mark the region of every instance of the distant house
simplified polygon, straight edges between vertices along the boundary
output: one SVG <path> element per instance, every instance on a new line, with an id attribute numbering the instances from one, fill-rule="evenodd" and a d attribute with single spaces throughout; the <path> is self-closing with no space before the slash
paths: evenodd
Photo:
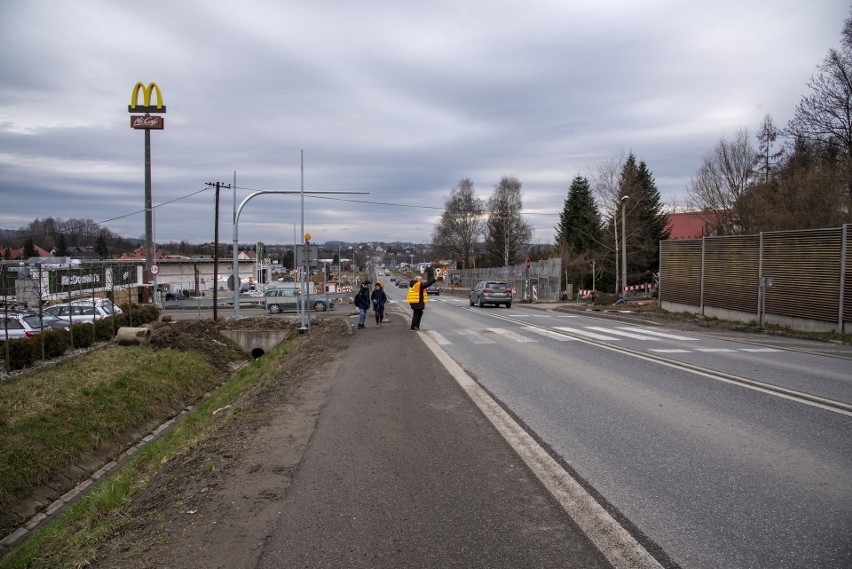
<path id="1" fill-rule="evenodd" d="M 131 252 L 126 252 L 124 253 L 118 258 L 124 260 L 145 259 L 145 251 L 144 247 L 140 247 Z M 154 259 L 163 259 L 167 256 L 160 250 L 156 250 L 154 253 Z"/>
<path id="2" fill-rule="evenodd" d="M 7 250 L 9 255 L 8 260 L 27 260 L 23 258 L 24 250 L 23 248 L 19 249 L 8 247 L 2 247 L 0 250 L 0 260 L 7 260 L 6 254 Z M 44 258 L 53 256 L 52 253 L 34 244 L 34 248 L 38 257 Z"/>
<path id="3" fill-rule="evenodd" d="M 668 224 L 667 229 L 670 230 L 669 240 L 682 240 L 701 239 L 702 237 L 713 236 L 717 234 L 716 229 L 718 214 L 714 212 L 686 212 L 668 214 Z"/>
<path id="4" fill-rule="evenodd" d="M 257 260 L 257 255 L 256 251 L 248 250 L 240 250 L 238 254 L 238 260 Z"/>
<path id="5" fill-rule="evenodd" d="M 72 258 L 84 260 L 98 260 L 102 257 L 97 253 L 90 249 L 78 246 L 68 247 L 68 256 Z"/>
<path id="6" fill-rule="evenodd" d="M 23 250 L 21 249 L 16 249 L 8 247 L 2 247 L 0 250 L 0 260 L 20 260 Z"/>

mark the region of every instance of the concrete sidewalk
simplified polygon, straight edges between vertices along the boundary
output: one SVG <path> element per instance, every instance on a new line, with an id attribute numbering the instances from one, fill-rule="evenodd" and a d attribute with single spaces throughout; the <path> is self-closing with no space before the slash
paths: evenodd
<path id="1" fill-rule="evenodd" d="M 389 312 L 390 322 L 380 329 L 368 318 L 366 330 L 356 330 L 344 362 L 339 367 L 317 425 L 281 510 L 277 525 L 267 539 L 257 567 L 380 567 L 597 568 L 611 566 L 491 425 L 421 339 L 420 333 L 409 332 L 410 312 L 398 306 Z"/>

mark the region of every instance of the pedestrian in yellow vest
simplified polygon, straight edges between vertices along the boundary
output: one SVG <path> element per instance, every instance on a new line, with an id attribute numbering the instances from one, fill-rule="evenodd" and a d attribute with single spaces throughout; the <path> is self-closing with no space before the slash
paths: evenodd
<path id="1" fill-rule="evenodd" d="M 424 283 L 421 276 L 417 276 L 416 278 L 410 281 L 407 297 L 407 301 L 413 310 L 413 316 L 410 331 L 420 330 L 420 325 L 425 308 L 425 305 L 428 300 L 427 288 L 436 282 L 434 278 Z"/>

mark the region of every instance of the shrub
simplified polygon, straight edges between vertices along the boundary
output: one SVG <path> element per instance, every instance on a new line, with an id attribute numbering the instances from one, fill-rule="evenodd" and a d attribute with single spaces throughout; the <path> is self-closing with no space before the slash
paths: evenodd
<path id="1" fill-rule="evenodd" d="M 22 338 L 18 339 L 9 340 L 9 369 L 14 370 L 22 369 L 32 366 L 36 360 L 40 358 L 41 354 L 40 341 L 36 338 Z"/>
<path id="2" fill-rule="evenodd" d="M 117 323 L 114 322 L 115 316 L 105 318 L 95 321 L 95 337 L 96 341 L 108 341 L 113 339 L 114 335 L 114 330 L 117 330 Z"/>
<path id="3" fill-rule="evenodd" d="M 75 348 L 87 348 L 92 346 L 95 342 L 95 327 L 91 324 L 87 323 L 73 324 L 71 330 L 73 337 L 73 343 Z"/>
<path id="4" fill-rule="evenodd" d="M 49 330 L 43 333 L 45 356 L 46 360 L 62 356 L 70 347 L 70 333 L 66 330 L 56 329 L 58 330 Z M 34 339 L 38 341 L 38 337 Z"/>

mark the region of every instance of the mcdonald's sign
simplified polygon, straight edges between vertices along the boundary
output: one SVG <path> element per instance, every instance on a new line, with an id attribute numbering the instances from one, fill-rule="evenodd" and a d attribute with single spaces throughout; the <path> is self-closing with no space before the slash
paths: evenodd
<path id="1" fill-rule="evenodd" d="M 166 107 L 163 103 L 162 93 L 158 85 L 153 82 L 149 83 L 147 87 L 141 82 L 137 82 L 133 88 L 131 96 L 131 102 L 128 108 L 129 112 L 134 113 L 166 113 Z M 156 91 L 156 105 L 151 105 L 151 96 Z M 139 94 L 141 90 L 143 97 L 143 105 L 138 105 Z"/>

